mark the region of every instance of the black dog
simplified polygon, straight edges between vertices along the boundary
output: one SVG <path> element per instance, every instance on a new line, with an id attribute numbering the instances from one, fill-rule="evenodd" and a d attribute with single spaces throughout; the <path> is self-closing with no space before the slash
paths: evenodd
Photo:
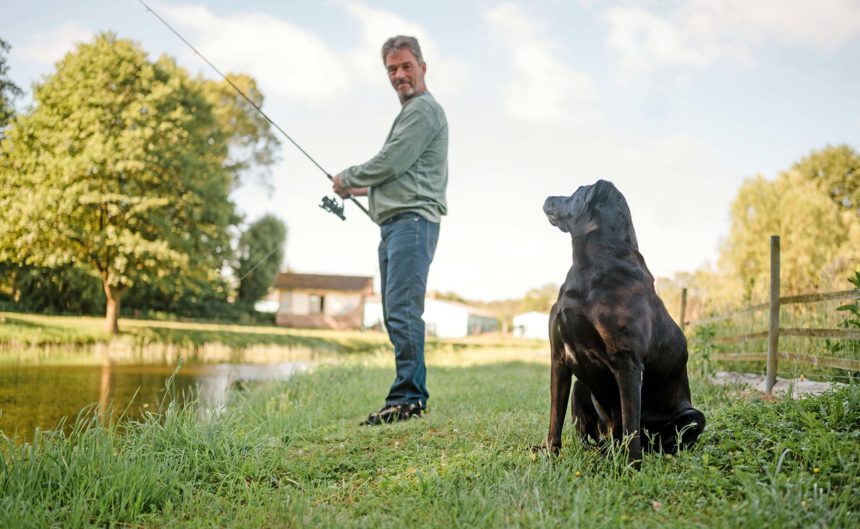
<path id="1" fill-rule="evenodd" d="M 628 439 L 628 459 L 637 469 L 641 464 L 643 441 L 646 449 L 653 448 L 673 453 L 695 442 L 705 426 L 704 414 L 692 407 L 686 367 L 688 355 L 685 336 L 671 318 L 654 288 L 654 280 L 639 252 L 630 212 L 625 199 L 612 183 L 601 180 L 592 185 L 580 187 L 571 197 L 548 197 L 543 209 L 551 223 L 572 236 L 573 262 L 550 316 L 551 368 L 551 408 L 547 448 L 556 455 L 561 447 L 561 435 L 572 378 L 576 376 L 570 403 L 577 433 L 583 440 Z"/>

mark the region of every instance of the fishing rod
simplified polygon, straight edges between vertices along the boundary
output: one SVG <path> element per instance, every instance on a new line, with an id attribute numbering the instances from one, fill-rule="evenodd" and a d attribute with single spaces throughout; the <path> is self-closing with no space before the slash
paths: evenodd
<path id="1" fill-rule="evenodd" d="M 138 0 L 145 8 L 172 32 L 198 56 L 205 62 L 225 81 L 250 105 L 285 137 L 318 168 L 322 171 L 329 180 L 334 181 L 333 176 L 329 173 L 295 141 L 237 86 L 211 62 L 203 55 L 188 41 L 156 12 L 142 0 Z M 343 201 L 339 204 L 336 198 L 325 196 L 321 199 L 319 207 L 334 214 L 345 221 Z M 370 218 L 372 218 L 367 208 L 352 195 L 346 196 Z"/>

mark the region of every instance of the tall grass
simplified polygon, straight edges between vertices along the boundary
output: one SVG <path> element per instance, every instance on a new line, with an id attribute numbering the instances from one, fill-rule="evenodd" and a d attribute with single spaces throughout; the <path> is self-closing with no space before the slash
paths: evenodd
<path id="1" fill-rule="evenodd" d="M 234 393 L 226 412 L 201 421 L 193 406 L 166 405 L 162 412 L 123 426 L 101 424 L 93 413 L 81 415 L 71 435 L 42 431 L 27 445 L 4 444 L 0 469 L 0 527 L 446 527 L 781 527 L 856 527 L 860 522 L 860 387 L 851 385 L 815 398 L 763 401 L 733 388 L 709 386 L 699 378 L 693 379 L 694 400 L 708 417 L 707 429 L 694 448 L 675 457 L 648 453 L 640 473 L 627 468 L 625 454 L 617 446 L 605 454 L 582 447 L 566 427 L 561 455 L 555 459 L 529 450 L 544 439 L 549 415 L 547 358 L 533 350 L 468 349 L 463 351 L 440 350 L 429 354 L 431 410 L 426 418 L 377 428 L 358 428 L 357 421 L 379 406 L 393 374 L 390 356 L 352 357 L 285 381 Z"/>

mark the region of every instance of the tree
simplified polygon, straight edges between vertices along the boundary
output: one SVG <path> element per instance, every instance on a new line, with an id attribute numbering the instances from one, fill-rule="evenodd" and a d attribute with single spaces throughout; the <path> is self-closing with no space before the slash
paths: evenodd
<path id="1" fill-rule="evenodd" d="M 3 142 L 0 167 L 0 259 L 44 267 L 75 265 L 100 279 L 106 295 L 106 330 L 116 333 L 122 296 L 134 285 L 218 281 L 223 264 L 232 256 L 229 229 L 240 221 L 228 194 L 236 185 L 241 164 L 231 157 L 231 145 L 240 145 L 242 133 L 219 121 L 210 101 L 214 91 L 212 82 L 193 79 L 167 56 L 151 62 L 139 45 L 107 33 L 69 53 L 57 65 L 57 71 L 34 88 L 34 109 L 14 119 Z M 253 134 L 264 143 L 269 132 L 255 130 Z"/>
<path id="2" fill-rule="evenodd" d="M 792 166 L 791 171 L 796 172 L 804 178 L 817 184 L 837 205 L 841 210 L 860 215 L 860 154 L 849 146 L 844 144 L 835 146 L 827 146 L 821 150 L 813 151 Z"/>
<path id="3" fill-rule="evenodd" d="M 10 45 L 0 37 L 0 139 L 2 139 L 2 132 L 15 112 L 12 104 L 13 99 L 21 94 L 21 89 L 7 77 L 8 69 L 5 56 L 11 49 Z"/>
<path id="4" fill-rule="evenodd" d="M 240 237 L 237 252 L 238 262 L 234 272 L 239 279 L 238 301 L 250 307 L 255 302 L 263 297 L 272 286 L 283 260 L 287 231 L 286 227 L 283 222 L 273 215 L 269 214 L 264 216 L 253 223 L 249 227 Z"/>
<path id="5" fill-rule="evenodd" d="M 4 287 L 9 291 L 0 293 L 0 298 L 7 298 L 17 306 L 29 310 L 54 313 L 95 314 L 105 311 L 105 297 L 99 280 L 77 267 L 66 265 L 49 269 L 32 266 L 17 265 L 9 262 L 0 262 L 0 277 L 4 278 L 4 285 L 0 285 L 0 291 Z"/>
<path id="6" fill-rule="evenodd" d="M 247 103 L 228 82 L 207 80 L 200 78 L 199 82 L 206 98 L 212 107 L 216 119 L 228 134 L 228 143 L 230 150 L 230 156 L 225 165 L 237 175 L 254 167 L 266 170 L 275 160 L 275 154 L 279 142 L 268 122 L 262 115 L 250 107 Z M 264 97 L 259 90 L 254 79 L 244 74 L 226 74 L 229 81 L 243 92 L 259 107 L 263 105 Z"/>
<path id="7" fill-rule="evenodd" d="M 772 182 L 758 176 L 744 183 L 731 207 L 730 220 L 730 233 L 721 250 L 720 262 L 727 275 L 735 279 L 746 293 L 763 296 L 769 282 L 769 236 L 777 233 L 781 238 L 781 283 L 783 292 L 802 292 L 818 288 L 821 281 L 821 272 L 831 265 L 845 247 L 851 229 L 835 202 L 822 191 L 816 182 L 807 179 L 797 172 L 787 171 Z"/>
<path id="8" fill-rule="evenodd" d="M 553 305 L 557 300 L 559 293 L 559 285 L 554 283 L 549 283 L 537 288 L 530 289 L 526 294 L 519 309 L 520 312 L 527 312 L 531 311 L 544 312 L 549 312 Z"/>

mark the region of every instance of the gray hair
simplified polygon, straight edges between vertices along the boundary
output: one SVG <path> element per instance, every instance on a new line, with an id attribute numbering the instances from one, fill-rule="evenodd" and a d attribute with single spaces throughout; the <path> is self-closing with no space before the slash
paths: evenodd
<path id="1" fill-rule="evenodd" d="M 416 38 L 411 36 L 397 35 L 386 40 L 382 47 L 381 51 L 383 62 L 384 64 L 388 54 L 395 50 L 405 49 L 409 49 L 416 58 L 419 64 L 424 63 L 419 43 Z"/>

